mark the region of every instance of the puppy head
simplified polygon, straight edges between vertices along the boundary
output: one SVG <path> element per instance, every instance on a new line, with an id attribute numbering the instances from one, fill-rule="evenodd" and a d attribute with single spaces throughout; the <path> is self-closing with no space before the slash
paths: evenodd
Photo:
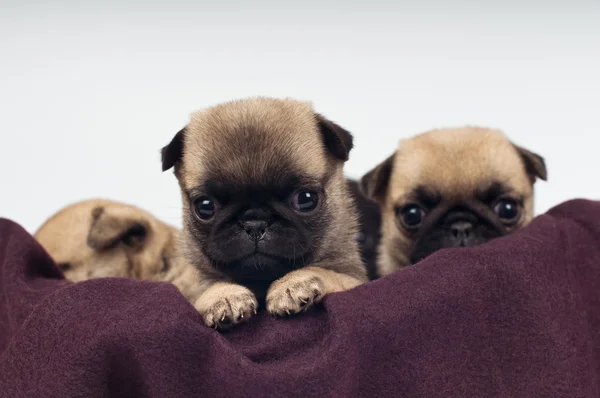
<path id="1" fill-rule="evenodd" d="M 183 261 L 182 256 L 178 256 L 175 243 L 177 232 L 174 228 L 163 223 L 141 209 L 121 203 L 104 200 L 89 200 L 72 205 L 62 210 L 52 217 L 36 232 L 35 237 L 59 266 L 68 280 L 79 281 L 101 277 L 132 277 L 142 279 L 161 279 L 171 268 L 180 266 Z"/>
<path id="2" fill-rule="evenodd" d="M 162 151 L 163 171 L 174 167 L 181 189 L 184 208 L 184 244 L 189 260 L 206 272 L 224 275 L 240 282 L 269 282 L 296 268 L 312 263 L 332 254 L 333 250 L 347 249 L 346 243 L 353 245 L 355 222 L 347 211 L 351 204 L 342 173 L 342 167 L 352 147 L 352 137 L 347 131 L 313 111 L 310 103 L 264 98 L 254 98 L 226 103 L 193 114 L 190 122 Z"/>
<path id="3" fill-rule="evenodd" d="M 395 153 L 362 178 L 361 187 L 366 194 L 381 204 L 383 213 L 382 242 L 380 249 L 379 265 L 381 273 L 388 273 L 399 267 L 412 264 L 440 249 L 444 248 L 476 245 L 511 232 L 527 224 L 533 218 L 533 185 L 537 178 L 546 180 L 547 172 L 543 158 L 510 142 L 500 131 L 474 127 L 435 130 L 403 141 Z"/>

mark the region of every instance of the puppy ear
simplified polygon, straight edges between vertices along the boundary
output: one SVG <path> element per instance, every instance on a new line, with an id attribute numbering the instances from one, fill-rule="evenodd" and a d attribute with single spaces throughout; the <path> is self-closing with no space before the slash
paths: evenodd
<path id="1" fill-rule="evenodd" d="M 350 132 L 319 114 L 315 114 L 318 127 L 322 135 L 324 144 L 333 155 L 344 162 L 348 160 L 350 151 L 353 147 L 353 138 Z"/>
<path id="2" fill-rule="evenodd" d="M 396 152 L 389 157 L 361 178 L 360 185 L 361 189 L 364 195 L 380 204 L 384 202 L 393 169 L 393 166 Z"/>
<path id="3" fill-rule="evenodd" d="M 524 148 L 514 145 L 522 160 L 524 164 L 526 171 L 530 178 L 533 184 L 537 178 L 546 181 L 547 179 L 547 170 L 544 159 L 543 157 Z"/>
<path id="4" fill-rule="evenodd" d="M 162 165 L 162 171 L 166 171 L 178 164 L 181 159 L 183 155 L 184 137 L 185 133 L 185 127 L 178 132 L 167 146 L 163 147 L 161 151 Z"/>
<path id="5" fill-rule="evenodd" d="M 87 241 L 88 246 L 97 250 L 107 249 L 119 243 L 123 243 L 127 246 L 136 250 L 142 248 L 145 243 L 149 230 L 149 226 L 147 221 L 130 213 L 124 209 L 106 209 L 103 207 L 97 207 L 92 210 L 92 223 L 88 234 Z"/>

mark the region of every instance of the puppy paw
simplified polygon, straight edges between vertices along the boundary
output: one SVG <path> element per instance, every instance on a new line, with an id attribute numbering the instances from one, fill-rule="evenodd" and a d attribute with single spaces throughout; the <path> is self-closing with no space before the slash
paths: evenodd
<path id="1" fill-rule="evenodd" d="M 258 305 L 256 298 L 250 290 L 242 286 L 228 283 L 217 283 L 202 294 L 195 302 L 195 308 L 198 310 L 207 326 L 222 330 L 230 328 L 237 324 L 247 321 L 257 311 Z"/>
<path id="2" fill-rule="evenodd" d="M 301 312 L 306 310 L 322 299 L 325 294 L 325 286 L 321 278 L 317 275 L 307 272 L 296 271 L 274 282 L 269 289 L 266 299 L 266 307 L 269 312 L 276 316 L 287 316 Z"/>

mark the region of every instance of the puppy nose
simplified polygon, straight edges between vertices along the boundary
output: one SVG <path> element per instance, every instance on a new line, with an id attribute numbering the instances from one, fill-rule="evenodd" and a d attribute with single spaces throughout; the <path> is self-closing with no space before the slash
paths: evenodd
<path id="1" fill-rule="evenodd" d="M 247 234 L 253 239 L 258 240 L 262 239 L 266 233 L 266 230 L 268 226 L 267 222 L 263 220 L 248 220 L 242 222 L 242 226 Z"/>
<path id="2" fill-rule="evenodd" d="M 243 212 L 239 218 L 239 224 L 251 238 L 255 240 L 259 240 L 263 238 L 269 225 L 270 215 L 266 211 L 259 209 L 250 209 Z"/>
<path id="3" fill-rule="evenodd" d="M 450 227 L 451 232 L 453 237 L 460 240 L 467 240 L 471 235 L 473 226 L 472 223 L 465 221 L 458 221 L 453 223 Z"/>

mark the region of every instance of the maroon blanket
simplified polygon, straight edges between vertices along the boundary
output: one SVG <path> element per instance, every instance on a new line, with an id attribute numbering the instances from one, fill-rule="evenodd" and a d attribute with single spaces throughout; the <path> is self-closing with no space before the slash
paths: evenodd
<path id="1" fill-rule="evenodd" d="M 349 397 L 382 396 L 457 397 L 502 396 L 531 397 L 600 397 L 600 203 L 580 200 L 568 202 L 537 218 L 527 229 L 476 248 L 441 251 L 416 266 L 347 292 L 329 296 L 320 308 L 290 319 L 275 320 L 263 312 L 235 331 L 221 334 L 204 326 L 194 308 L 171 285 L 120 279 L 99 279 L 77 284 L 66 283 L 45 253 L 25 231 L 10 221 L 0 220 L 0 396 L 13 397 L 142 397 L 243 396 L 258 397 Z"/>

